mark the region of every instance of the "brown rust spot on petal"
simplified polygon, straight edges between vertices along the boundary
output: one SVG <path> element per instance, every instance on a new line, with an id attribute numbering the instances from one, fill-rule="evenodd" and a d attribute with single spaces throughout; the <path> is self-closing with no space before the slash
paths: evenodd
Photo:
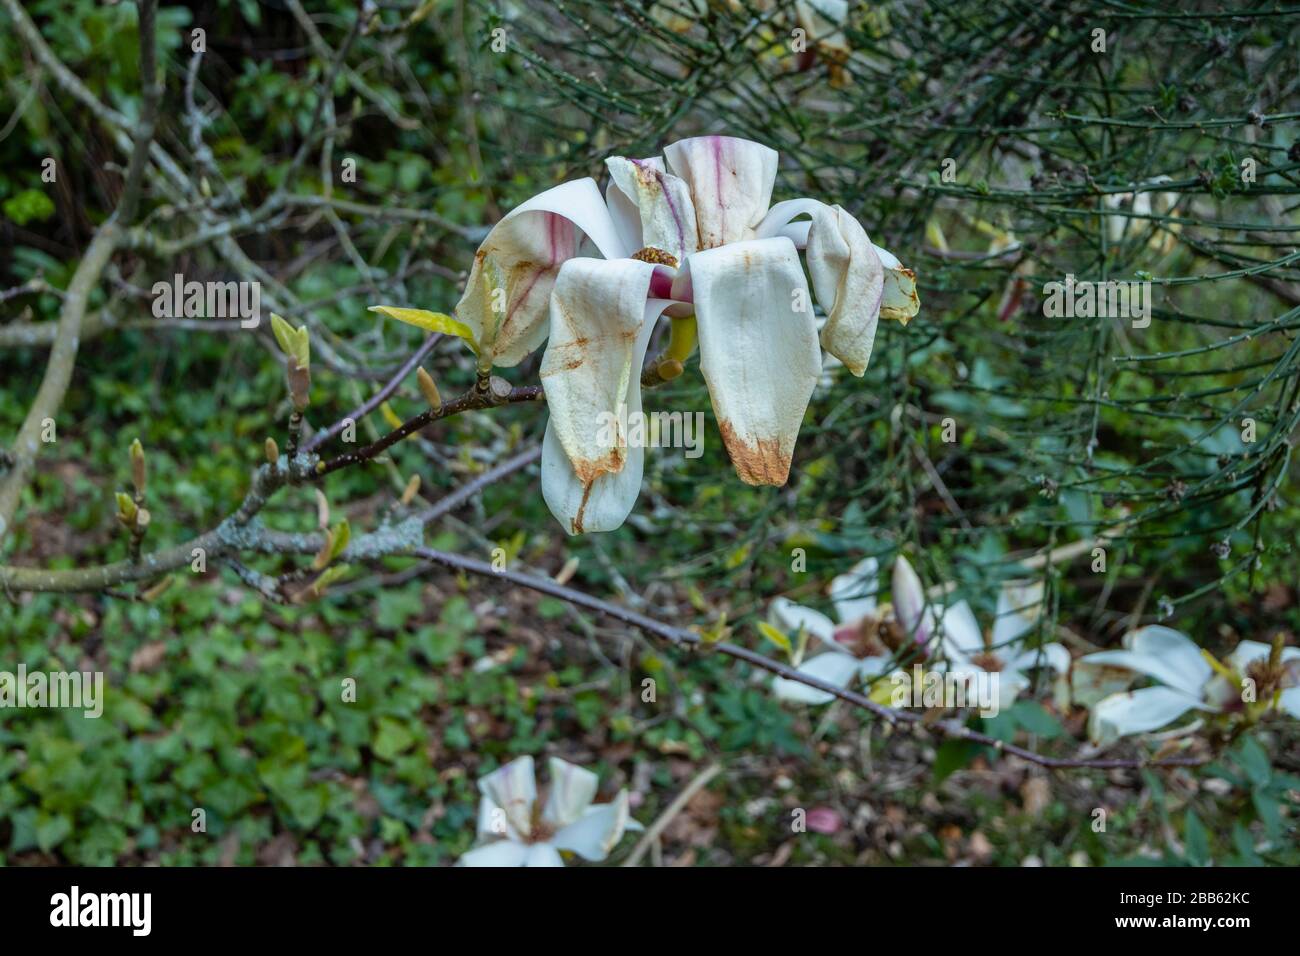
<path id="1" fill-rule="evenodd" d="M 754 442 L 748 442 L 741 438 L 728 420 L 719 420 L 719 427 L 723 440 L 738 476 L 748 484 L 759 486 L 768 485 L 779 487 L 787 483 L 791 461 L 790 456 L 783 455 L 777 439 L 761 439 Z"/>

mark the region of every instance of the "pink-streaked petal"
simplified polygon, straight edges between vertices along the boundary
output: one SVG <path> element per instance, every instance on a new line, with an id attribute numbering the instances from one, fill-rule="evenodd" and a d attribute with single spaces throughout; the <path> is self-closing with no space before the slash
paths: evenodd
<path id="1" fill-rule="evenodd" d="M 683 140 L 666 147 L 664 154 L 670 172 L 684 180 L 689 188 L 695 212 L 699 249 L 703 250 L 755 238 L 755 230 L 768 210 L 779 158 L 775 151 L 761 144 L 738 138 L 714 135 Z"/>
<path id="2" fill-rule="evenodd" d="M 606 161 L 614 186 L 638 212 L 639 229 L 637 249 L 649 247 L 671 254 L 680 266 L 687 256 L 697 250 L 696 216 L 689 188 L 685 181 L 664 171 L 662 162 L 657 160 L 634 160 L 621 157 L 612 157 Z"/>
<path id="3" fill-rule="evenodd" d="M 618 258 L 636 251 L 626 249 L 594 180 L 587 178 L 566 183 L 541 193 L 512 210 L 494 227 L 477 251 L 466 288 L 456 308 L 456 317 L 473 330 L 482 360 L 501 367 L 512 367 L 541 345 L 547 334 L 550 293 L 561 265 L 578 253 L 579 233 L 586 236 L 606 258 Z"/>

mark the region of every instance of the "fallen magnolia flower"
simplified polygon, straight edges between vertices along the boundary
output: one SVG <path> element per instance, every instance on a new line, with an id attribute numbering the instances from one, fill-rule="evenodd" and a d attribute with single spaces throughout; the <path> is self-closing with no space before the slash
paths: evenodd
<path id="1" fill-rule="evenodd" d="M 874 558 L 868 558 L 832 581 L 830 595 L 839 622 L 838 626 L 822 613 L 784 598 L 776 598 L 769 607 L 769 625 L 785 635 L 803 632 L 819 641 L 826 648 L 821 654 L 795 661 L 798 672 L 840 688 L 846 688 L 858 677 L 876 677 L 883 673 L 891 661 L 889 655 L 870 653 L 877 647 L 872 634 L 881 624 L 876 601 L 878 564 Z M 798 681 L 777 677 L 773 683 L 773 693 L 781 700 L 817 705 L 827 703 L 834 699 L 833 695 Z"/>
<path id="2" fill-rule="evenodd" d="M 843 689 L 850 686 L 856 678 L 875 678 L 885 673 L 892 661 L 891 653 L 912 642 L 916 652 L 924 659 L 931 637 L 936 633 L 934 608 L 928 604 L 923 586 L 907 559 L 900 555 L 894 561 L 892 580 L 892 604 L 877 605 L 879 565 L 875 558 L 866 558 L 832 581 L 829 594 L 840 624 L 836 625 L 823 613 L 780 597 L 770 604 L 768 627 L 775 628 L 783 636 L 802 632 L 824 644 L 824 652 L 803 660 L 803 641 L 794 653 L 797 671 Z M 829 693 L 792 679 L 776 678 L 772 690 L 779 699 L 816 705 L 835 699 Z M 910 685 L 911 675 L 896 669 L 889 676 L 895 685 L 904 680 Z"/>
<path id="3" fill-rule="evenodd" d="M 913 274 L 888 252 L 871 244 L 862 226 L 842 209 L 808 198 L 769 204 L 777 170 L 777 152 L 756 142 L 724 136 L 705 136 L 671 143 L 660 158 L 606 160 L 611 179 L 604 198 L 590 177 L 561 184 L 519 205 L 495 226 L 479 248 L 454 321 L 442 321 L 438 328 L 467 338 L 478 354 L 480 369 L 515 365 L 550 337 L 540 368 L 550 414 L 543 447 L 542 486 L 547 504 L 569 534 L 613 530 L 622 524 L 640 492 L 644 452 L 608 423 L 640 413 L 642 364 L 658 319 L 666 314 L 674 321 L 674 341 L 699 339 L 700 363 L 724 442 L 738 475 L 749 484 L 781 486 L 786 482 L 797 434 L 821 368 L 817 329 L 798 249 L 804 249 L 817 302 L 827 314 L 819 343 L 860 377 L 868 364 L 879 317 L 907 322 L 920 308 Z"/>
<path id="4" fill-rule="evenodd" d="M 479 780 L 481 797 L 478 821 L 478 837 L 481 845 L 462 856 L 457 865 L 479 867 L 564 866 L 560 851 L 569 851 L 591 862 L 604 860 L 626 830 L 638 830 L 642 827 L 629 817 L 628 791 L 622 790 L 610 804 L 592 804 L 598 788 L 598 777 L 594 773 L 557 758 L 549 758 L 550 789 L 544 806 L 539 811 L 533 757 L 524 755 Z"/>
<path id="5" fill-rule="evenodd" d="M 1043 584 L 1008 581 L 1000 589 L 993 626 L 987 639 L 966 600 L 959 601 L 944 610 L 940 618 L 941 642 L 946 663 L 941 669 L 974 685 L 986 675 L 995 675 L 999 709 L 1009 707 L 1030 683 L 1025 671 L 1042 665 L 1063 678 L 1070 670 L 1070 655 L 1064 646 L 1054 642 L 1035 647 L 1028 646 L 1024 638 L 1033 629 L 1041 615 L 1043 596 Z"/>
<path id="6" fill-rule="evenodd" d="M 1182 633 L 1167 627 L 1155 625 L 1137 629 L 1124 637 L 1124 650 L 1098 652 L 1081 657 L 1075 664 L 1076 698 L 1086 694 L 1088 687 L 1113 677 L 1115 668 L 1128 673 L 1126 684 L 1143 675 L 1157 680 L 1157 685 L 1111 694 L 1090 705 L 1089 736 L 1096 743 L 1106 743 L 1121 737 L 1158 730 L 1193 710 L 1214 714 L 1247 711 L 1253 719 L 1274 708 L 1300 720 L 1300 649 L 1269 645 L 1247 640 L 1241 641 L 1224 666 Z"/>

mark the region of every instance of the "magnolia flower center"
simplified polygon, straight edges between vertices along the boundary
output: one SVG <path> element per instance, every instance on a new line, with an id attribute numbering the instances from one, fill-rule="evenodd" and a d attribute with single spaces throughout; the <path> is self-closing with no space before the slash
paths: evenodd
<path id="1" fill-rule="evenodd" d="M 632 254 L 629 258 L 649 263 L 677 268 L 679 263 L 675 256 L 659 248 L 647 246 Z"/>
<path id="2" fill-rule="evenodd" d="M 844 647 L 855 657 L 861 658 L 883 655 L 887 651 L 880 635 L 885 623 L 870 614 L 859 621 L 841 625 L 833 633 L 833 640 Z"/>
<path id="3" fill-rule="evenodd" d="M 987 672 L 1000 672 L 1003 668 L 1003 662 L 994 654 L 986 651 L 972 656 L 971 661 L 978 667 Z"/>

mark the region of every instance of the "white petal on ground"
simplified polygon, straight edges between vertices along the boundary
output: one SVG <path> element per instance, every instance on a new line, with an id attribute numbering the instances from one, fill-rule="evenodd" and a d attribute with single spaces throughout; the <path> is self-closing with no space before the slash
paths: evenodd
<path id="1" fill-rule="evenodd" d="M 1160 729 L 1193 709 L 1205 709 L 1196 698 L 1171 687 L 1153 686 L 1134 691 L 1112 695 L 1097 703 L 1092 709 L 1089 720 L 1089 736 L 1096 743 L 1105 743 L 1120 737 Z"/>
<path id="2" fill-rule="evenodd" d="M 548 797 L 541 818 L 553 828 L 560 828 L 581 818 L 596 796 L 598 785 L 598 776 L 593 772 L 555 757 L 551 757 L 548 763 L 550 776 Z"/>
<path id="3" fill-rule="evenodd" d="M 1132 632 L 1125 637 L 1126 650 L 1105 651 L 1087 655 L 1079 660 L 1086 667 L 1105 665 L 1125 668 L 1154 678 L 1171 687 L 1178 689 L 1199 699 L 1213 671 L 1196 645 L 1186 636 L 1169 628 L 1157 625 L 1145 627 Z"/>
<path id="4" fill-rule="evenodd" d="M 701 370 L 706 380 L 722 438 L 739 477 L 749 484 L 782 486 L 786 482 L 797 436 L 810 398 L 820 375 L 821 358 L 806 284 L 794 245 L 786 238 L 777 238 L 738 243 L 697 253 L 687 259 L 697 318 Z"/>
<path id="5" fill-rule="evenodd" d="M 549 842 L 559 849 L 572 851 L 587 861 L 602 861 L 621 838 L 628 822 L 628 791 L 621 791 L 612 803 L 591 806 L 582 817 L 559 830 Z"/>
<path id="6" fill-rule="evenodd" d="M 539 194 L 512 210 L 494 227 L 477 251 L 465 292 L 455 309 L 456 317 L 473 330 L 483 356 L 499 367 L 512 367 L 541 345 L 547 334 L 550 292 L 561 265 L 578 253 L 578 229 L 608 258 L 619 258 L 635 250 L 626 250 L 594 180 L 587 178 L 566 183 Z"/>
<path id="7" fill-rule="evenodd" d="M 526 867 L 564 867 L 564 862 L 556 847 L 548 843 L 538 843 L 528 847 L 522 865 Z"/>
<path id="8" fill-rule="evenodd" d="M 804 214 L 811 215 L 812 221 L 806 242 L 806 258 L 818 303 L 828 317 L 820 333 L 821 344 L 827 351 L 845 364 L 855 376 L 863 376 L 871 355 L 883 293 L 883 267 L 862 226 L 839 206 L 830 206 L 813 199 L 796 199 L 779 203 L 772 207 L 756 232 L 761 239 L 777 235 L 792 217 Z"/>
<path id="9" fill-rule="evenodd" d="M 711 249 L 725 244 L 754 238 L 756 228 L 767 213 L 778 165 L 778 154 L 767 146 L 747 140 L 717 135 L 692 138 L 669 145 L 663 152 L 670 172 L 684 180 L 690 189 L 698 230 L 698 249 Z"/>
<path id="10" fill-rule="evenodd" d="M 846 688 L 860 671 L 861 662 L 850 654 L 832 649 L 806 660 L 796 670 L 839 688 Z M 817 705 L 827 703 L 834 699 L 834 695 L 799 682 L 779 677 L 773 681 L 772 690 L 777 698 L 788 701 Z"/>
<path id="11" fill-rule="evenodd" d="M 500 840 L 471 850 L 457 860 L 457 866 L 470 867 L 516 867 L 523 866 L 530 852 L 528 845 L 510 840 Z"/>
<path id="12" fill-rule="evenodd" d="M 626 436 L 619 422 L 620 407 L 626 404 L 638 335 L 647 319 L 645 305 L 655 265 L 630 259 L 608 260 L 578 258 L 565 262 L 554 285 L 550 306 L 550 338 L 539 369 L 552 426 L 584 488 L 601 475 L 621 471 L 626 455 Z"/>
<path id="13" fill-rule="evenodd" d="M 1267 661 L 1271 654 L 1271 646 L 1265 643 L 1248 640 L 1242 640 L 1228 657 L 1227 662 L 1237 673 L 1244 674 L 1250 664 L 1259 661 Z M 1283 647 L 1281 658 L 1283 661 L 1300 660 L 1300 648 L 1292 647 Z"/>
<path id="14" fill-rule="evenodd" d="M 798 604 L 784 597 L 777 597 L 769 605 L 769 620 L 772 625 L 794 640 L 796 634 L 801 628 L 831 647 L 844 650 L 834 639 L 835 625 L 827 616 L 816 610 Z"/>
<path id="15" fill-rule="evenodd" d="M 1018 640 L 1030 631 L 1036 624 L 1041 614 L 1043 603 L 1043 584 L 1040 579 L 1032 582 L 1014 581 L 1005 582 L 999 592 L 996 612 L 997 616 L 993 626 L 992 641 L 995 652 L 1004 657 L 1012 656 L 1018 649 Z"/>
<path id="16" fill-rule="evenodd" d="M 522 841 L 529 835 L 525 832 L 521 833 L 513 827 L 501 808 L 486 796 L 481 796 L 479 806 L 476 835 L 480 843 L 504 838 Z"/>
<path id="17" fill-rule="evenodd" d="M 509 823 L 520 835 L 531 833 L 533 810 L 537 795 L 533 758 L 527 755 L 514 760 L 479 780 L 478 784 L 480 792 L 496 806 L 504 810 Z"/>
<path id="18" fill-rule="evenodd" d="M 1061 644 L 1053 642 L 1044 645 L 1040 648 L 1026 648 L 1007 661 L 1006 668 L 1022 671 L 1038 666 L 1047 667 L 1059 674 L 1069 673 L 1071 659 L 1068 650 Z"/>
<path id="19" fill-rule="evenodd" d="M 875 611 L 878 586 L 879 565 L 875 557 L 868 557 L 859 562 L 847 573 L 835 577 L 832 581 L 829 594 L 841 623 L 852 623 L 860 620 Z"/>
<path id="20" fill-rule="evenodd" d="M 612 157 L 606 161 L 614 186 L 638 211 L 640 228 L 639 235 L 640 244 L 633 251 L 645 247 L 652 247 L 671 254 L 679 264 L 690 254 L 697 251 L 696 217 L 689 189 L 685 181 L 665 171 L 661 160 L 633 160 L 622 157 Z"/>
<path id="21" fill-rule="evenodd" d="M 981 629 L 969 605 L 964 599 L 945 608 L 940 619 L 940 627 L 943 633 L 943 645 L 947 654 L 956 661 L 963 662 L 985 650 Z"/>
<path id="22" fill-rule="evenodd" d="M 553 421 L 548 421 L 543 443 L 541 478 L 543 497 L 552 513 L 569 534 L 612 531 L 621 526 L 634 506 L 640 491 L 644 465 L 645 449 L 638 444 L 627 447 L 621 472 L 598 476 L 589 487 L 580 481 L 556 433 Z M 644 357 L 658 316 L 670 304 L 668 300 L 651 299 L 644 306 L 645 320 L 632 352 L 633 358 L 627 381 L 626 401 L 629 419 L 640 415 L 642 408 L 640 378 Z"/>
<path id="23" fill-rule="evenodd" d="M 1300 719 L 1300 687 L 1292 687 L 1282 691 L 1278 704 L 1279 708 L 1293 718 Z"/>

